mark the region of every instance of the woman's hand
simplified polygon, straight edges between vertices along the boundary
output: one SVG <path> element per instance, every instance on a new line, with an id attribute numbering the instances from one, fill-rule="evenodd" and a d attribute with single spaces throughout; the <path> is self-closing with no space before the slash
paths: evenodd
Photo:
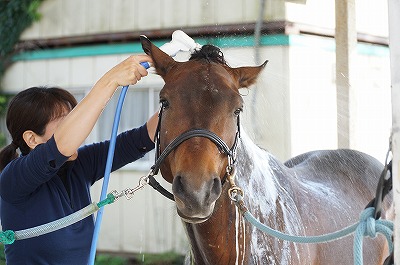
<path id="1" fill-rule="evenodd" d="M 111 83 L 113 87 L 117 88 L 119 86 L 123 86 L 136 84 L 143 77 L 147 75 L 148 73 L 145 67 L 140 64 L 142 62 L 147 62 L 152 63 L 151 57 L 144 55 L 137 55 L 135 56 L 131 56 L 126 59 L 119 64 L 115 66 L 106 73 L 99 81 L 104 81 L 109 84 Z"/>

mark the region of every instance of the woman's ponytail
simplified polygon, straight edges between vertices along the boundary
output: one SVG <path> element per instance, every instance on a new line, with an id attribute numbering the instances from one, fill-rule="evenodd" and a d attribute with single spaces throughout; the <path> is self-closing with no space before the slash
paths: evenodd
<path id="1" fill-rule="evenodd" d="M 12 143 L 4 147 L 0 152 L 0 172 L 5 168 L 8 163 L 9 163 L 14 159 L 18 157 L 18 153 L 17 152 L 18 147 L 13 141 Z"/>

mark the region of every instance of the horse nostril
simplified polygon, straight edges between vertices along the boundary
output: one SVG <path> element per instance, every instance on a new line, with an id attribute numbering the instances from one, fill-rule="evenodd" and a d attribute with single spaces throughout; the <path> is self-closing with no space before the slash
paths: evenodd
<path id="1" fill-rule="evenodd" d="M 184 192 L 184 188 L 183 179 L 182 177 L 178 175 L 179 176 L 174 177 L 172 185 L 172 190 L 174 194 L 180 194 Z"/>
<path id="2" fill-rule="evenodd" d="M 218 199 L 222 191 L 222 186 L 220 178 L 216 177 L 211 182 L 210 192 L 206 199 L 207 199 L 209 203 L 211 203 L 217 199 Z"/>
<path id="3" fill-rule="evenodd" d="M 219 195 L 221 193 L 222 189 L 222 185 L 221 181 L 219 177 L 216 177 L 215 179 L 214 177 L 212 189 L 212 193 L 218 194 Z"/>

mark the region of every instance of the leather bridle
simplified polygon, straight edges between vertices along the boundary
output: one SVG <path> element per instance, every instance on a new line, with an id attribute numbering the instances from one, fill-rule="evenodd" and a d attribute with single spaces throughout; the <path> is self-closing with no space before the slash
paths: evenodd
<path id="1" fill-rule="evenodd" d="M 174 196 L 168 191 L 160 185 L 158 181 L 153 177 L 158 174 L 160 167 L 162 163 L 169 154 L 181 144 L 185 141 L 191 138 L 196 137 L 203 137 L 208 139 L 212 141 L 218 148 L 221 152 L 227 155 L 228 159 L 227 173 L 222 180 L 222 185 L 224 184 L 227 175 L 231 172 L 236 161 L 236 155 L 237 147 L 240 136 L 240 120 L 238 114 L 237 123 L 237 130 L 234 142 L 231 148 L 217 135 L 213 132 L 206 129 L 197 128 L 189 130 L 176 137 L 173 141 L 168 144 L 161 153 L 160 140 L 160 136 L 161 122 L 163 111 L 165 107 L 163 103 L 160 108 L 157 127 L 156 129 L 155 138 L 156 147 L 155 164 L 151 168 L 151 174 L 149 174 L 149 184 L 163 195 L 169 199 L 174 200 Z"/>

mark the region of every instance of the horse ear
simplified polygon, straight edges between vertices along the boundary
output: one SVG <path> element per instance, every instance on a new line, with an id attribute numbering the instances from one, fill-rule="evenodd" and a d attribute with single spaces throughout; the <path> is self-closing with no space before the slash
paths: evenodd
<path id="1" fill-rule="evenodd" d="M 239 88 L 249 87 L 250 86 L 255 83 L 259 74 L 264 68 L 268 62 L 268 60 L 267 59 L 264 63 L 259 66 L 253 67 L 245 67 L 231 68 L 233 72 L 239 83 Z"/>
<path id="2" fill-rule="evenodd" d="M 153 60 L 153 63 L 156 70 L 157 74 L 164 78 L 164 77 L 168 72 L 176 63 L 176 61 L 153 44 L 146 36 L 142 35 L 140 37 L 141 44 L 143 49 L 146 54 L 150 56 Z"/>

